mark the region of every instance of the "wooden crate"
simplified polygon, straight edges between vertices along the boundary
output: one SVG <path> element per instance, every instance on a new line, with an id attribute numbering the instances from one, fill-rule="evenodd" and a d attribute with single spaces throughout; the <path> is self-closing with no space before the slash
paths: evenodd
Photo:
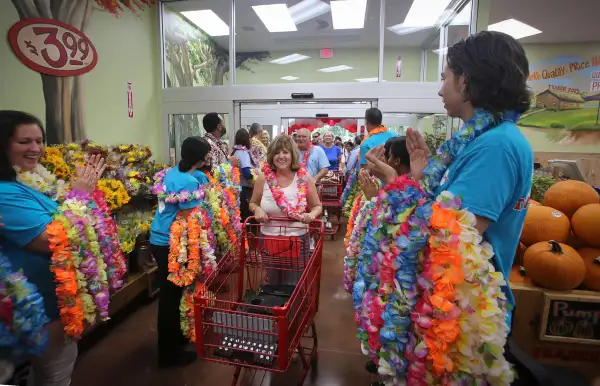
<path id="1" fill-rule="evenodd" d="M 596 292 L 575 290 L 571 291 L 551 291 L 525 284 L 510 283 L 515 299 L 515 309 L 512 334 L 519 346 L 538 361 L 544 364 L 566 367 L 586 375 L 591 379 L 600 378 L 600 293 Z"/>

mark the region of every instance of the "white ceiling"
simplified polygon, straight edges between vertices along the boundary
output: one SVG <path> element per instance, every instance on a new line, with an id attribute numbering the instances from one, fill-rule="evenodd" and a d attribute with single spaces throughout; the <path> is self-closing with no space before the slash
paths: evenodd
<path id="1" fill-rule="evenodd" d="M 364 28 L 359 30 L 333 30 L 330 12 L 299 24 L 296 32 L 269 33 L 254 11 L 250 6 L 281 3 L 285 2 L 289 8 L 302 0 L 236 0 L 236 43 L 237 51 L 244 52 L 256 51 L 285 52 L 324 48 L 377 48 L 379 44 L 379 20 L 380 0 L 369 0 L 367 10 Z M 521 39 L 521 43 L 561 43 L 600 42 L 600 0 L 491 0 L 490 24 L 511 18 L 517 19 L 542 31 L 539 35 Z M 228 24 L 230 17 L 230 0 L 189 0 L 170 2 L 166 5 L 176 11 L 211 9 Z M 435 28 L 408 35 L 400 36 L 386 30 L 384 42 L 386 46 L 401 47 L 421 47 L 429 43 L 435 35 Z M 402 23 L 412 4 L 412 0 L 386 0 L 385 23 L 386 27 Z M 468 26 L 450 26 L 449 43 L 453 43 L 466 36 Z M 212 38 L 221 46 L 227 48 L 229 45 L 228 36 Z M 437 48 L 437 40 L 433 40 L 433 48 Z"/>

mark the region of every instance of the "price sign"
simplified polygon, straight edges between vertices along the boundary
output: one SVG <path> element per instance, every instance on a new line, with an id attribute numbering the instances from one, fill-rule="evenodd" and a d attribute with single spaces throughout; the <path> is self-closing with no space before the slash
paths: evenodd
<path id="1" fill-rule="evenodd" d="M 10 28 L 8 35 L 9 44 L 16 55 L 25 65 L 38 72 L 49 75 L 60 76 L 75 76 L 89 72 L 96 66 L 98 58 L 97 52 L 94 46 L 84 33 L 69 25 L 52 19 L 33 18 L 19 21 Z"/>
<path id="2" fill-rule="evenodd" d="M 540 340 L 545 341 L 554 341 L 576 343 L 582 343 L 594 345 L 600 345 L 600 298 L 596 296 L 568 294 L 568 295 L 549 293 L 545 293 L 545 302 L 542 323 L 540 331 Z"/>

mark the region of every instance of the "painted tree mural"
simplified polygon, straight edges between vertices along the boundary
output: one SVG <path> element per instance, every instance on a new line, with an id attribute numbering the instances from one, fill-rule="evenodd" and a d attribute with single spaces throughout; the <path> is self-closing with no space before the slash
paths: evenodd
<path id="1" fill-rule="evenodd" d="M 46 122 L 47 140 L 49 144 L 56 144 L 72 142 L 80 142 L 86 138 L 85 129 L 84 87 L 82 76 L 66 77 L 59 77 L 41 74 L 42 84 L 46 109 Z M 90 21 L 93 9 L 98 9 L 109 12 L 117 16 L 126 11 L 137 12 L 146 9 L 154 4 L 156 0 L 12 0 L 21 20 L 35 18 L 42 18 L 58 20 L 74 27 L 85 33 Z"/>

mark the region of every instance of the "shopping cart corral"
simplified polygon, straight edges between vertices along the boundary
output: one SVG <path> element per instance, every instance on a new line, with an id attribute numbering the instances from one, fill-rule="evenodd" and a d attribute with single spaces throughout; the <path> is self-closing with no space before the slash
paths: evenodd
<path id="1" fill-rule="evenodd" d="M 340 226 L 340 222 L 342 213 L 341 201 L 341 197 L 343 190 L 344 176 L 342 172 L 338 171 L 331 171 L 318 183 L 319 196 L 323 206 L 323 211 L 322 220 L 325 226 L 324 229 L 325 235 L 330 235 L 333 240 Z M 335 215 L 338 219 L 335 223 L 331 221 Z"/>
<path id="2" fill-rule="evenodd" d="M 252 372 L 253 386 L 263 371 L 263 381 L 268 372 L 287 372 L 293 357 L 297 357 L 302 369 L 298 385 L 302 385 L 312 365 L 316 365 L 318 341 L 314 318 L 318 310 L 323 244 L 323 224 L 318 220 L 309 225 L 295 223 L 291 219 L 271 218 L 269 226 L 251 223 L 251 218 L 246 221 L 240 241 L 239 256 L 228 254 L 221 259 L 216 270 L 206 280 L 204 288 L 213 288 L 216 295 L 201 290 L 194 295 L 194 306 L 196 333 L 196 344 L 198 355 L 205 360 L 234 366 L 232 385 L 237 385 L 242 371 Z M 229 286 L 225 291 L 222 286 Z M 311 248 L 311 238 L 314 243 Z"/>

